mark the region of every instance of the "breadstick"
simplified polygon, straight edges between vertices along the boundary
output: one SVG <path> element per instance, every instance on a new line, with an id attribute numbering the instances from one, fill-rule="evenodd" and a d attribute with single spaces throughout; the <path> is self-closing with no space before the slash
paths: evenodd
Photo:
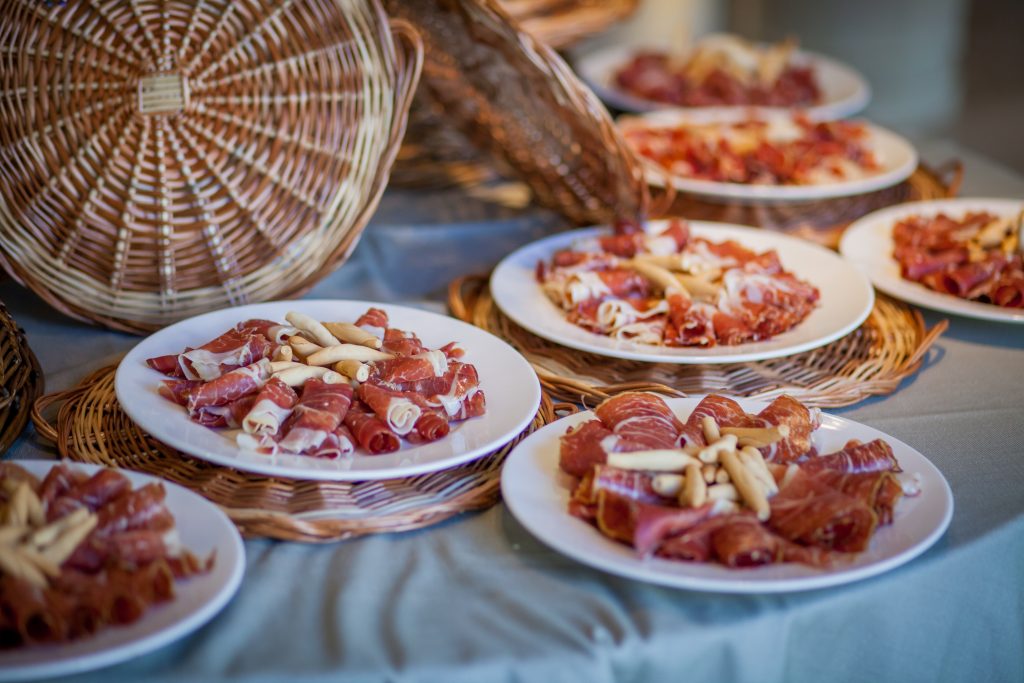
<path id="1" fill-rule="evenodd" d="M 773 495 L 778 492 L 778 486 L 774 478 L 768 468 L 760 451 L 756 448 L 747 446 L 739 450 L 740 459 L 747 467 L 758 479 L 762 484 L 768 496 Z"/>
<path id="2" fill-rule="evenodd" d="M 316 352 L 322 350 L 323 347 L 308 340 L 300 336 L 293 336 L 288 339 L 288 345 L 292 348 L 295 355 L 302 359 L 304 359 Z"/>
<path id="3" fill-rule="evenodd" d="M 715 419 L 710 416 L 704 416 L 701 421 L 701 426 L 706 440 L 709 444 L 718 441 L 721 437 L 721 432 Z"/>
<path id="4" fill-rule="evenodd" d="M 709 486 L 707 490 L 707 499 L 714 501 L 718 500 L 739 501 L 739 495 L 734 485 L 730 483 L 721 483 Z"/>
<path id="5" fill-rule="evenodd" d="M 360 345 L 379 350 L 382 345 L 381 339 L 361 328 L 351 323 L 324 322 L 323 325 L 332 335 L 342 342 L 346 342 Z"/>
<path id="6" fill-rule="evenodd" d="M 667 497 L 674 498 L 678 497 L 683 487 L 683 475 L 671 473 L 661 473 L 653 476 L 651 484 L 655 492 L 662 496 Z"/>
<path id="7" fill-rule="evenodd" d="M 730 450 L 720 453 L 721 462 L 729 474 L 732 482 L 744 503 L 755 512 L 759 520 L 764 521 L 770 517 L 770 507 L 761 485 L 751 472 L 743 465 L 735 451 Z"/>
<path id="8" fill-rule="evenodd" d="M 697 462 L 692 456 L 681 450 L 661 449 L 638 451 L 623 453 L 612 453 L 608 455 L 607 465 L 622 469 L 673 472 L 682 472 L 687 464 Z"/>
<path id="9" fill-rule="evenodd" d="M 372 361 L 392 359 L 394 355 L 359 345 L 346 343 L 340 344 L 324 348 L 306 357 L 306 362 L 312 365 L 324 366 L 331 365 L 343 360 Z"/>
<path id="10" fill-rule="evenodd" d="M 305 367 L 305 364 L 293 361 L 274 361 L 270 363 L 270 369 L 272 374 L 294 367 Z"/>
<path id="11" fill-rule="evenodd" d="M 329 384 L 342 383 L 349 381 L 344 376 L 326 367 L 303 365 L 300 364 L 295 367 L 291 367 L 271 375 L 289 386 L 294 387 L 302 386 L 307 380 L 314 377 L 320 379 Z"/>
<path id="12" fill-rule="evenodd" d="M 737 437 L 734 435 L 727 435 L 701 449 L 698 454 L 698 459 L 706 463 L 719 462 L 721 453 L 728 451 L 734 451 L 737 443 Z"/>
<path id="13" fill-rule="evenodd" d="M 366 381 L 369 376 L 369 366 L 357 360 L 348 359 L 336 362 L 334 366 L 334 370 L 351 379 L 361 383 Z"/>
<path id="14" fill-rule="evenodd" d="M 294 354 L 291 346 L 286 344 L 278 346 L 273 355 L 271 360 L 274 362 L 287 362 L 293 360 Z"/>
<path id="15" fill-rule="evenodd" d="M 307 315 L 299 312 L 291 311 L 286 314 L 286 319 L 293 325 L 303 331 L 311 335 L 316 343 L 325 347 L 334 346 L 342 343 L 337 339 L 326 329 L 322 323 Z"/>
<path id="16" fill-rule="evenodd" d="M 684 483 L 679 498 L 680 505 L 684 507 L 700 507 L 706 501 L 707 493 L 707 485 L 704 480 L 701 471 L 700 463 L 692 462 L 684 468 Z"/>
<path id="17" fill-rule="evenodd" d="M 732 434 L 738 437 L 738 445 L 742 447 L 751 446 L 755 448 L 763 448 L 788 437 L 791 429 L 786 425 L 761 428 L 751 428 L 729 427 L 722 428 L 722 434 Z"/>

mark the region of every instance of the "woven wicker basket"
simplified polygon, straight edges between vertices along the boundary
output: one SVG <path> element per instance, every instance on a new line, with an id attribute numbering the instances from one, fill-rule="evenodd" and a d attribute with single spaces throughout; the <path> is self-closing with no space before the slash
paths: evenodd
<path id="1" fill-rule="evenodd" d="M 585 38 L 598 34 L 627 17 L 636 9 L 639 0 L 500 0 L 501 7 L 520 24 L 523 29 L 541 41 L 556 49 L 566 48 Z"/>
<path id="2" fill-rule="evenodd" d="M 502 173 L 521 180 L 530 188 L 536 202 L 560 212 L 575 224 L 606 222 L 618 216 L 658 215 L 643 178 L 643 162 L 628 149 L 602 104 L 551 48 L 522 29 L 494 0 L 437 0 L 418 2 L 386 1 L 389 13 L 409 21 L 423 37 L 426 53 L 421 87 L 437 103 L 446 119 L 477 149 L 494 162 Z"/>
<path id="3" fill-rule="evenodd" d="M 37 359 L 29 347 L 23 331 L 10 316 L 5 306 L 0 302 L 0 454 L 4 454 L 26 425 L 33 403 L 43 392 L 43 375 Z"/>
<path id="4" fill-rule="evenodd" d="M 389 22 L 377 0 L 304 0 L 268 5 L 250 0 L 138 0 L 125 4 L 95 0 L 55 3 L 0 0 L 0 49 L 5 54 L 0 109 L 0 261 L 12 275 L 65 313 L 123 330 L 144 331 L 208 310 L 254 301 L 287 297 L 304 291 L 346 258 L 379 199 L 400 141 L 422 62 L 422 44 L 407 23 Z"/>

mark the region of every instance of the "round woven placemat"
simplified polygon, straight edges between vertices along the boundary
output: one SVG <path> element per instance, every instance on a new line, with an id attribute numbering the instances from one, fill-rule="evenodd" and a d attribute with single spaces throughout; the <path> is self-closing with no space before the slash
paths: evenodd
<path id="1" fill-rule="evenodd" d="M 757 362 L 705 365 L 690 365 L 639 362 L 614 359 L 560 346 L 522 329 L 503 314 L 493 302 L 484 276 L 471 276 L 453 281 L 449 288 L 449 305 L 454 315 L 508 341 L 531 362 L 545 389 L 556 400 L 593 405 L 612 395 L 627 391 L 654 391 L 672 395 L 716 392 L 749 397 L 769 398 L 786 393 L 808 405 L 826 408 L 851 405 L 869 396 L 890 393 L 919 368 L 926 352 L 948 325 L 945 319 L 928 331 L 918 310 L 879 295 L 866 323 L 845 337 L 818 349 L 783 358 Z"/>
<path id="2" fill-rule="evenodd" d="M 42 394 L 44 384 L 43 375 L 38 360 L 28 345 L 24 332 L 11 317 L 4 304 L 0 301 L 0 454 L 4 453 L 21 433 L 27 423 L 33 402 Z"/>
<path id="3" fill-rule="evenodd" d="M 388 480 L 335 482 L 284 479 L 254 475 L 193 458 L 159 442 L 137 427 L 121 409 L 114 392 L 115 365 L 97 370 L 71 390 L 43 396 L 34 403 L 33 420 L 40 435 L 56 443 L 62 457 L 77 461 L 129 469 L 155 475 L 189 488 L 219 505 L 245 535 L 308 542 L 330 542 L 376 533 L 405 531 L 433 525 L 461 512 L 487 508 L 498 501 L 501 465 L 512 448 L 529 433 L 555 419 L 555 407 L 547 396 L 542 396 L 541 406 L 531 425 L 504 447 L 464 465 L 434 473 Z M 54 425 L 42 415 L 49 407 L 60 404 Z"/>

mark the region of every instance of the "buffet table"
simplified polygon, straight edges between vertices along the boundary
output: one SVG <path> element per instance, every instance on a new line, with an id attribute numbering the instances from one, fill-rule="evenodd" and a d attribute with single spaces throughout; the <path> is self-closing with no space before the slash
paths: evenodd
<path id="1" fill-rule="evenodd" d="M 241 590 L 228 607 L 198 632 L 152 654 L 74 680 L 417 681 L 611 681 L 1024 680 L 1024 494 L 1024 410 L 1019 399 L 1024 380 L 1024 327 L 954 318 L 920 370 L 893 394 L 835 412 L 882 430 L 918 449 L 942 470 L 952 488 L 956 506 L 949 532 L 926 554 L 893 572 L 843 587 L 788 595 L 744 596 L 705 594 L 661 588 L 607 575 L 574 562 L 536 541 L 500 504 L 482 513 L 462 515 L 430 529 L 321 546 L 256 540 L 246 542 L 248 564 Z M 559 218 L 538 210 L 518 212 L 478 203 L 458 193 L 389 192 L 350 261 L 307 295 L 316 298 L 353 298 L 398 302 L 442 311 L 447 283 L 458 275 L 488 271 L 508 251 L 555 230 Z M 0 295 L 26 333 L 45 370 L 47 392 L 71 387 L 92 370 L 117 361 L 139 338 L 88 326 L 65 318 L 10 281 L 4 281 Z M 938 162 L 954 157 L 965 162 L 964 196 L 1024 196 L 1024 179 L 949 143 L 921 144 L 922 158 Z M 56 449 L 38 441 L 29 428 L 6 457 L 53 458 Z M 926 311 L 929 327 L 943 317 Z"/>

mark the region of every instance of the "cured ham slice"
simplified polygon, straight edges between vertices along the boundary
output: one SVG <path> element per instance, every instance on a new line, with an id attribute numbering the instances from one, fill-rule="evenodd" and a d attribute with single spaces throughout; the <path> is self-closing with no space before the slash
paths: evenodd
<path id="1" fill-rule="evenodd" d="M 747 415 L 740 405 L 734 400 L 720 395 L 710 394 L 701 400 L 694 409 L 681 429 L 679 441 L 681 445 L 692 445 L 702 447 L 708 444 L 701 423 L 706 416 L 715 420 L 720 427 L 731 426 L 748 426 Z"/>
<path id="2" fill-rule="evenodd" d="M 269 361 L 264 358 L 252 364 L 229 372 L 191 390 L 188 396 L 188 408 L 190 415 L 195 414 L 199 409 L 204 407 L 225 405 L 241 397 L 258 390 L 269 380 L 271 372 Z"/>
<path id="3" fill-rule="evenodd" d="M 355 451 L 356 443 L 355 439 L 345 424 L 340 424 L 335 430 L 326 436 L 322 442 L 314 449 L 306 454 L 316 457 L 334 459 L 342 456 L 351 454 Z"/>
<path id="4" fill-rule="evenodd" d="M 846 473 L 858 473 L 892 471 L 899 472 L 901 469 L 890 445 L 881 439 L 877 439 L 866 443 L 851 443 L 841 450 L 836 452 L 807 459 L 801 463 L 801 468 L 807 472 L 815 472 L 825 470 L 831 470 Z"/>
<path id="5" fill-rule="evenodd" d="M 860 552 L 866 548 L 877 523 L 878 519 L 874 511 L 862 502 L 835 489 L 811 473 L 797 469 L 794 475 L 783 479 L 779 492 L 770 500 L 771 514 L 769 525 L 783 537 L 794 542 L 804 545 L 849 552 Z"/>
<path id="6" fill-rule="evenodd" d="M 811 432 L 819 426 L 819 417 L 792 396 L 783 395 L 773 401 L 757 415 L 770 426 L 787 426 L 790 434 L 785 438 L 760 450 L 767 461 L 783 463 L 791 462 L 810 452 L 812 448 Z"/>
<path id="7" fill-rule="evenodd" d="M 180 354 L 179 363 L 186 377 L 192 379 L 212 380 L 234 369 L 249 365 L 261 359 L 270 357 L 274 344 L 262 335 L 245 333 L 232 330 L 216 340 L 217 344 L 209 348 L 199 348 Z"/>
<path id="8" fill-rule="evenodd" d="M 344 423 L 350 430 L 359 446 L 374 455 L 397 451 L 401 446 L 400 438 L 382 421 L 372 413 L 361 409 L 354 408 L 346 414 Z"/>
<path id="9" fill-rule="evenodd" d="M 662 496 L 653 489 L 653 477 L 651 473 L 634 470 L 627 470 L 606 465 L 595 465 L 584 477 L 574 491 L 573 498 L 583 503 L 595 503 L 600 492 L 604 491 L 640 502 L 657 505 L 674 501 L 674 498 Z"/>
<path id="10" fill-rule="evenodd" d="M 415 424 L 413 430 L 406 436 L 411 443 L 433 442 L 446 436 L 450 433 L 450 425 L 446 415 L 437 410 L 427 409 L 422 414 Z"/>
<path id="11" fill-rule="evenodd" d="M 397 385 L 443 377 L 447 374 L 449 362 L 443 351 L 430 351 L 414 356 L 404 356 L 382 361 L 371 362 L 371 376 L 374 380 L 391 385 Z"/>
<path id="12" fill-rule="evenodd" d="M 355 324 L 358 326 L 366 326 L 382 328 L 386 328 L 390 325 L 387 313 L 381 309 L 377 308 L 370 308 L 358 318 Z"/>
<path id="13" fill-rule="evenodd" d="M 159 394 L 165 398 L 185 407 L 188 402 L 189 393 L 194 389 L 203 384 L 203 380 L 192 380 L 180 379 L 178 380 L 163 380 L 158 390 Z"/>
<path id="14" fill-rule="evenodd" d="M 400 356 L 414 356 L 429 351 L 422 343 L 416 335 L 410 332 L 406 332 L 395 328 L 389 328 L 385 331 L 382 343 L 382 351 Z"/>
<path id="15" fill-rule="evenodd" d="M 667 538 L 684 532 L 711 515 L 713 507 L 711 503 L 695 508 L 670 507 L 637 502 L 632 507 L 634 514 L 632 544 L 638 553 L 643 556 L 651 553 Z"/>
<path id="16" fill-rule="evenodd" d="M 185 377 L 184 371 L 179 363 L 179 354 L 170 354 L 151 358 L 146 360 L 147 365 L 167 376 L 181 378 Z M 192 350 L 186 348 L 186 352 Z"/>
<path id="17" fill-rule="evenodd" d="M 242 430 L 250 434 L 277 434 L 281 426 L 290 414 L 298 400 L 298 396 L 294 390 L 279 379 L 272 378 L 262 388 L 256 397 L 251 408 L 241 421 Z"/>
<path id="18" fill-rule="evenodd" d="M 370 384 L 362 384 L 358 390 L 358 396 L 392 431 L 400 436 L 405 436 L 411 432 L 423 413 L 422 398 L 419 394 L 400 392 L 386 389 L 382 387 Z"/>
<path id="19" fill-rule="evenodd" d="M 240 333 L 248 335 L 252 334 L 256 334 L 264 337 L 270 341 L 274 342 L 275 338 L 270 332 L 272 328 L 280 327 L 280 323 L 274 321 L 262 319 L 250 319 L 237 324 L 234 329 Z"/>
<path id="20" fill-rule="evenodd" d="M 301 397 L 295 405 L 292 413 L 281 429 L 284 436 L 279 442 L 279 446 L 282 450 L 295 453 L 307 453 L 319 447 L 329 434 L 335 431 L 346 415 L 352 403 L 353 393 L 352 388 L 346 384 L 329 384 L 317 378 L 308 379 L 303 387 Z"/>
<path id="21" fill-rule="evenodd" d="M 595 414 L 613 433 L 626 440 L 652 449 L 673 447 L 679 435 L 682 424 L 663 400 L 654 394 L 639 392 L 628 392 L 605 400 L 595 410 Z"/>
<path id="22" fill-rule="evenodd" d="M 816 476 L 832 487 L 863 503 L 873 510 L 877 516 L 879 525 L 892 523 L 895 506 L 903 494 L 903 488 L 894 474 L 888 471 L 851 473 L 835 470 L 822 470 Z"/>

